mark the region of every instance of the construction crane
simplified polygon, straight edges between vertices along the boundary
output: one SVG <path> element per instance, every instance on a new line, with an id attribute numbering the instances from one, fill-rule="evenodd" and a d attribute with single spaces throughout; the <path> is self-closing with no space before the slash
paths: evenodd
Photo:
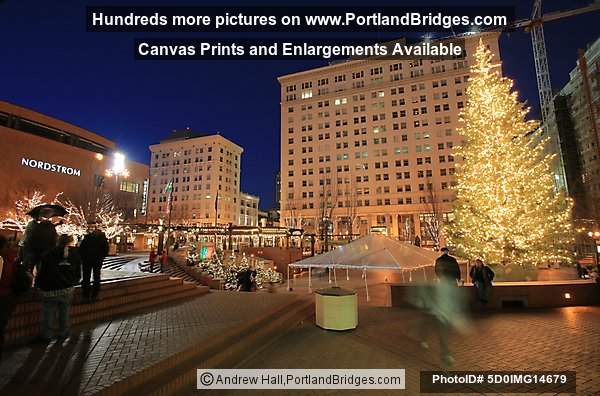
<path id="1" fill-rule="evenodd" d="M 510 26 L 513 28 L 523 28 L 530 31 L 531 35 L 538 89 L 540 101 L 540 111 L 543 122 L 547 123 L 550 118 L 554 116 L 554 107 L 552 90 L 543 27 L 544 23 L 589 12 L 600 10 L 600 2 L 596 1 L 588 6 L 566 11 L 562 11 L 554 12 L 542 15 L 541 11 L 542 7 L 542 0 L 534 0 L 532 14 L 530 20 L 523 20 L 517 21 Z"/>
<path id="2" fill-rule="evenodd" d="M 540 100 L 540 112 L 544 128 L 544 134 L 548 130 L 548 126 L 554 121 L 555 114 L 552 87 L 551 83 L 543 26 L 544 23 L 564 18 L 600 10 L 600 2 L 596 0 L 591 4 L 587 6 L 571 10 L 554 12 L 542 15 L 542 0 L 534 0 L 532 12 L 530 19 L 518 20 L 506 27 L 516 29 L 522 28 L 530 32 L 531 36 L 539 98 Z M 555 177 L 555 186 L 556 190 L 563 189 L 568 192 L 568 187 L 566 180 L 564 163 L 560 138 L 558 132 L 548 136 L 551 140 L 551 148 L 557 155 L 557 159 L 558 163 L 553 170 Z"/>
<path id="3" fill-rule="evenodd" d="M 523 29 L 531 33 L 535 67 L 538 88 L 540 100 L 540 107 L 542 119 L 545 123 L 554 114 L 554 110 L 552 90 L 543 27 L 544 23 L 549 22 L 590 12 L 600 11 L 600 0 L 596 0 L 587 6 L 570 10 L 553 12 L 542 15 L 541 11 L 542 7 L 542 0 L 534 0 L 531 18 L 517 20 L 501 28 L 496 28 L 484 29 L 481 31 L 499 31 L 517 29 Z"/>

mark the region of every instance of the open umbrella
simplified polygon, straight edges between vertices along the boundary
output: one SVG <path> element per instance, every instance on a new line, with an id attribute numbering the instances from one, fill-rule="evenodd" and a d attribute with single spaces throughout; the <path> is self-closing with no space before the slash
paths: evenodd
<path id="1" fill-rule="evenodd" d="M 35 207 L 28 212 L 27 211 L 27 215 L 31 216 L 32 218 L 37 219 L 41 217 L 48 218 L 59 216 L 61 217 L 66 215 L 67 213 L 66 209 L 63 206 L 55 204 L 44 204 Z"/>

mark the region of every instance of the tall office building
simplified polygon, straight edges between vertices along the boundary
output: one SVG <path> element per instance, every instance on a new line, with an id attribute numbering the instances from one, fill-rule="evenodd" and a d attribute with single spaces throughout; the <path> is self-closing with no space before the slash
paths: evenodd
<path id="1" fill-rule="evenodd" d="M 219 134 L 201 134 L 185 129 L 174 132 L 160 143 L 151 146 L 150 187 L 148 209 L 149 221 L 154 222 L 161 220 L 166 223 L 169 217 L 169 199 L 171 195 L 171 221 L 176 224 L 189 223 L 211 225 L 217 224 L 224 225 L 231 223 L 237 225 L 239 218 L 240 180 L 240 168 L 242 148 Z"/>
<path id="2" fill-rule="evenodd" d="M 575 218 L 600 221 L 600 38 L 585 50 L 580 50 L 576 67 L 570 71 L 570 80 L 562 89 L 555 99 L 557 126 L 562 141 L 571 144 L 568 148 L 563 147 L 563 154 L 569 188 L 569 192 L 575 200 Z"/>
<path id="3" fill-rule="evenodd" d="M 406 240 L 412 240 L 417 235 L 426 241 L 428 237 L 421 224 L 442 211 L 447 218 L 453 194 L 448 188 L 454 183 L 455 161 L 452 148 L 462 142 L 456 132 L 461 108 L 465 105 L 465 90 L 470 73 L 469 65 L 480 39 L 493 50 L 495 62 L 499 62 L 498 33 L 465 36 L 466 59 L 449 60 L 388 60 L 374 59 L 350 60 L 280 77 L 281 99 L 281 224 L 319 233 L 327 226 L 334 235 L 363 234 L 376 231 Z"/>

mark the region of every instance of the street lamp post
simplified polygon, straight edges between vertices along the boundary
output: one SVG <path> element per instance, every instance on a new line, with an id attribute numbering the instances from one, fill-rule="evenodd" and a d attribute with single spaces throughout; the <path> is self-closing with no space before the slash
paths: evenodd
<path id="1" fill-rule="evenodd" d="M 115 194 L 118 198 L 121 189 L 119 182 L 119 177 L 128 178 L 130 174 L 128 169 L 126 167 L 126 159 L 124 155 L 118 151 L 113 154 L 113 162 L 111 168 L 106 169 L 105 173 L 107 177 L 115 176 L 116 189 Z M 123 250 L 123 242 L 122 244 L 123 237 L 122 233 L 120 238 L 121 244 L 121 250 Z M 125 251 L 127 247 L 127 242 L 125 242 Z M 118 202 L 116 206 L 121 206 Z"/>

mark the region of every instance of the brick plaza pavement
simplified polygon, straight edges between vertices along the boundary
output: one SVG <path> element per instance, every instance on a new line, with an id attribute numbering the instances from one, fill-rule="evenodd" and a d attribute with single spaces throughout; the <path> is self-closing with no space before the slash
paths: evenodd
<path id="1" fill-rule="evenodd" d="M 278 306 L 284 306 L 297 296 L 286 294 L 213 292 L 205 296 L 182 303 L 77 329 L 73 337 L 61 345 L 56 344 L 27 346 L 7 351 L 5 358 L 0 365 L 0 395 L 56 395 L 93 394 L 166 358 L 200 343 L 210 342 L 211 337 Z M 451 349 L 456 361 L 453 370 L 576 370 L 578 394 L 587 395 L 600 394 L 600 307 L 576 307 L 550 310 L 500 311 L 474 315 L 471 333 L 466 335 L 453 334 L 450 339 Z M 405 368 L 407 372 L 407 391 L 294 391 L 292 395 L 326 395 L 357 394 L 380 395 L 419 394 L 419 369 L 442 370 L 435 334 L 430 338 L 431 350 L 425 351 L 419 347 L 419 325 L 422 318 L 420 313 L 412 310 L 364 305 L 360 307 L 359 326 L 355 331 L 338 333 L 321 330 L 308 321 L 250 356 L 239 367 L 248 368 Z M 282 391 L 210 391 L 209 395 L 280 395 Z M 384 285 L 370 288 L 373 303 L 385 301 Z M 301 294 L 302 298 L 312 298 L 312 294 Z M 359 297 L 364 303 L 364 295 L 359 291 Z M 187 394 L 198 393 L 190 388 Z"/>
<path id="2" fill-rule="evenodd" d="M 285 394 L 302 396 L 307 395 L 419 395 L 419 370 L 441 370 L 445 368 L 440 362 L 438 343 L 434 335 L 429 339 L 430 349 L 426 351 L 420 348 L 419 324 L 422 317 L 419 312 L 400 308 L 361 306 L 358 329 L 348 332 L 331 332 L 319 329 L 312 323 L 306 323 L 280 339 L 243 364 L 241 368 L 401 368 L 407 369 L 406 391 L 332 391 L 322 390 L 282 391 L 260 391 L 230 390 L 203 392 L 208 395 L 276 395 Z M 495 312 L 476 315 L 472 318 L 472 329 L 469 335 L 452 334 L 450 338 L 451 351 L 456 360 L 451 370 L 575 370 L 577 374 L 577 395 L 600 395 L 600 307 L 570 307 L 557 309 L 533 311 Z"/>
<path id="3" fill-rule="evenodd" d="M 72 336 L 62 344 L 54 342 L 48 345 L 30 345 L 6 351 L 0 364 L 0 395 L 90 395 L 155 364 L 201 343 L 210 343 L 212 337 L 280 307 L 284 307 L 297 297 L 291 294 L 214 292 L 185 302 L 84 327 L 74 329 Z"/>

